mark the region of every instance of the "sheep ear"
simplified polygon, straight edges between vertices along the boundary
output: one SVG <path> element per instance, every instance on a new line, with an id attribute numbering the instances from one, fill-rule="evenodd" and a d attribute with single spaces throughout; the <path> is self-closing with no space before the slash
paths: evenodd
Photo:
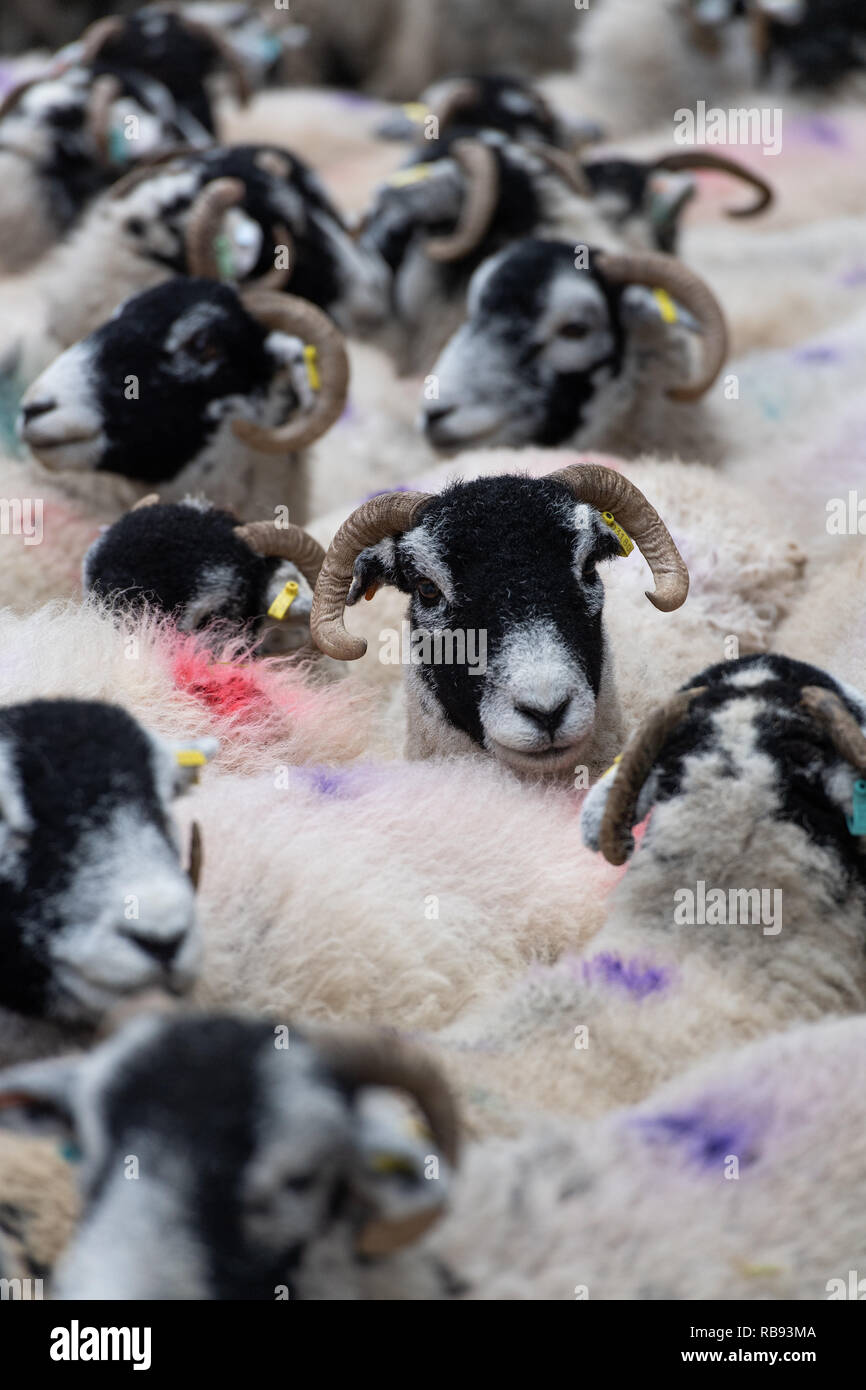
<path id="1" fill-rule="evenodd" d="M 382 1087 L 365 1087 L 358 1095 L 356 1108 L 358 1129 L 356 1170 L 352 1184 L 356 1198 L 368 1214 L 357 1239 L 359 1253 L 371 1255 L 384 1254 L 417 1240 L 442 1213 L 447 1203 L 451 1179 L 451 1167 L 438 1151 L 431 1136 L 402 1094 Z"/>
<path id="2" fill-rule="evenodd" d="M 9 1130 L 36 1135 L 48 1135 L 70 1138 L 75 1129 L 72 1099 L 82 1059 L 75 1057 L 60 1057 L 13 1067 L 0 1072 L 0 1130 Z"/>
<path id="3" fill-rule="evenodd" d="M 363 597 L 372 597 L 373 593 L 383 584 L 393 585 L 404 592 L 410 592 L 402 580 L 397 560 L 395 537 L 387 537 L 375 545 L 362 550 L 354 562 L 353 579 L 346 601 L 348 607 L 354 605 Z"/>
<path id="4" fill-rule="evenodd" d="M 212 737 L 202 737 L 185 740 L 167 740 L 166 742 L 174 763 L 174 790 L 176 795 L 181 795 L 197 782 L 201 770 L 215 755 L 219 748 L 218 740 Z"/>
<path id="5" fill-rule="evenodd" d="M 621 311 L 623 318 L 630 326 L 647 331 L 654 336 L 658 334 L 663 336 L 672 329 L 684 329 L 692 333 L 699 332 L 700 326 L 692 314 L 670 296 L 667 290 L 636 285 L 628 285 L 622 294 Z"/>

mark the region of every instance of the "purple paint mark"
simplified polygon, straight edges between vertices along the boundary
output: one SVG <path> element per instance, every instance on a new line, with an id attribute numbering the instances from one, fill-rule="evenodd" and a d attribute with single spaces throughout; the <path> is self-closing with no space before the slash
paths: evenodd
<path id="1" fill-rule="evenodd" d="M 796 134 L 823 146 L 842 148 L 846 143 L 844 136 L 835 123 L 820 115 L 815 115 L 796 122 Z"/>
<path id="2" fill-rule="evenodd" d="M 361 413 L 351 399 L 347 399 L 346 403 L 338 421 L 339 424 L 349 423 L 357 420 L 361 417 Z"/>
<path id="3" fill-rule="evenodd" d="M 358 108 L 369 108 L 380 104 L 373 99 L 359 93 L 346 90 L 337 92 L 333 94 L 333 100 L 340 105 Z"/>
<path id="4" fill-rule="evenodd" d="M 854 267 L 838 278 L 838 283 L 843 286 L 848 287 L 856 287 L 866 283 L 866 266 L 861 265 Z"/>
<path id="5" fill-rule="evenodd" d="M 649 964 L 636 958 L 624 960 L 617 954 L 603 953 L 582 963 L 582 977 L 587 984 L 601 983 L 623 988 L 636 999 L 642 999 L 650 994 L 662 991 L 670 984 L 671 975 L 669 970 Z"/>
<path id="6" fill-rule="evenodd" d="M 830 364 L 840 361 L 844 355 L 837 350 L 829 346 L 815 346 L 798 349 L 792 354 L 794 360 L 805 363 Z"/>
<path id="7" fill-rule="evenodd" d="M 338 769 L 324 766 L 300 769 L 296 775 L 313 790 L 321 795 L 341 798 L 356 795 L 360 789 L 359 780 L 352 770 Z"/>
<path id="8" fill-rule="evenodd" d="M 736 1156 L 741 1167 L 752 1165 L 759 1157 L 754 1123 L 718 1117 L 701 1109 L 690 1112 L 672 1113 L 646 1118 L 642 1118 L 629 1122 L 645 1133 L 651 1142 L 669 1142 L 682 1146 L 687 1160 L 719 1171 L 728 1156 Z"/>

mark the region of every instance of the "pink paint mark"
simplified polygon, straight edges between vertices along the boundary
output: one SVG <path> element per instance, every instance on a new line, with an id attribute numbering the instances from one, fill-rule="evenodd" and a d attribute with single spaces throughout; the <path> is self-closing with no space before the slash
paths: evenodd
<path id="1" fill-rule="evenodd" d="M 264 725 L 275 715 L 300 720 L 314 703 L 314 696 L 300 688 L 287 688 L 284 679 L 245 652 L 232 660 L 217 661 L 196 645 L 195 639 L 178 634 L 176 647 L 172 659 L 172 674 L 177 687 L 199 700 L 218 716 L 237 726 Z"/>

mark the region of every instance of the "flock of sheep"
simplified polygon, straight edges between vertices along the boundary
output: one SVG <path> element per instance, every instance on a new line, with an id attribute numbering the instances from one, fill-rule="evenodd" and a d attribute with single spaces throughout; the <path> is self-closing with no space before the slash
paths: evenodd
<path id="1" fill-rule="evenodd" d="M 468 0 L 153 5 L 96 19 L 66 48 L 16 59 L 0 125 L 0 1285 L 66 1299 L 826 1299 L 866 1258 L 866 657 L 860 481 L 866 464 L 863 23 L 856 0 L 604 0 L 498 5 L 496 24 Z M 676 138 L 678 118 L 703 107 L 729 120 L 727 140 Z"/>

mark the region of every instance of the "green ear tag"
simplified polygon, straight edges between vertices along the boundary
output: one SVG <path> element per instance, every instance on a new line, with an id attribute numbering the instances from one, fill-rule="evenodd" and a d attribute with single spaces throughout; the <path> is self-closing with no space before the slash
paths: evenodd
<path id="1" fill-rule="evenodd" d="M 70 1163 L 77 1163 L 81 1161 L 83 1156 L 80 1148 L 75 1142 L 70 1140 L 60 1146 L 59 1149 L 60 1156 L 66 1161 Z"/>
<path id="2" fill-rule="evenodd" d="M 108 147 L 110 163 L 117 165 L 126 165 L 130 158 L 130 143 L 127 139 L 123 130 L 119 126 L 115 126 L 110 129 Z"/>
<path id="3" fill-rule="evenodd" d="M 846 817 L 849 832 L 854 836 L 866 835 L 866 779 L 857 779 L 853 787 L 853 814 Z"/>
<path id="4" fill-rule="evenodd" d="M 233 281 L 236 277 L 235 270 L 234 249 L 229 237 L 221 233 L 214 238 L 213 245 L 214 252 L 221 281 Z"/>

